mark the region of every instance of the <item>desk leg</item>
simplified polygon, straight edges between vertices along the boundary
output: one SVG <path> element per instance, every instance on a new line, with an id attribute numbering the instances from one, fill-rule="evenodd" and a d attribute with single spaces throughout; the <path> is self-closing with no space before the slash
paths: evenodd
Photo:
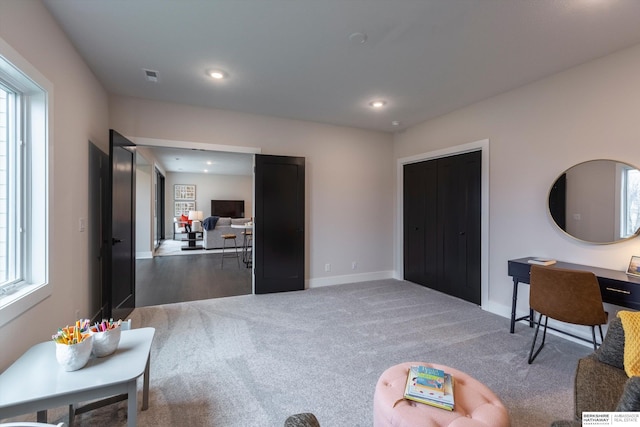
<path id="1" fill-rule="evenodd" d="M 47 423 L 47 410 L 37 411 L 37 422 L 42 423 Z"/>
<path id="2" fill-rule="evenodd" d="M 510 329 L 510 333 L 514 334 L 515 325 L 517 300 L 518 286 L 518 280 L 514 276 L 513 281 L 512 306 L 511 314 Z"/>
<path id="3" fill-rule="evenodd" d="M 136 427 L 137 423 L 137 383 L 136 379 L 134 379 L 130 381 L 129 380 L 127 396 L 128 406 L 128 427 Z"/>
<path id="4" fill-rule="evenodd" d="M 530 328 L 533 328 L 534 326 L 534 310 L 531 308 L 530 307 L 529 314 L 529 324 Z"/>
<path id="5" fill-rule="evenodd" d="M 150 364 L 150 356 L 149 354 L 147 361 L 144 374 L 143 381 L 143 394 L 142 411 L 147 410 L 149 405 L 149 386 Z"/>

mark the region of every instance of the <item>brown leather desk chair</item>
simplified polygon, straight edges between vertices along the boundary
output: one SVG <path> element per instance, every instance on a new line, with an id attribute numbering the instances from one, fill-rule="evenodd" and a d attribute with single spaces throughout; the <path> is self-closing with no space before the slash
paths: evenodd
<path id="1" fill-rule="evenodd" d="M 539 316 L 529 356 L 528 364 L 531 364 L 544 345 L 547 327 L 547 323 L 549 318 L 568 323 L 591 326 L 594 350 L 597 349 L 595 326 L 599 327 L 601 342 L 603 338 L 601 325 L 606 324 L 608 315 L 604 309 L 599 284 L 595 274 L 590 272 L 532 265 L 530 279 L 530 292 L 529 305 Z M 543 317 L 545 317 L 543 337 L 540 346 L 533 354 L 538 334 Z"/>

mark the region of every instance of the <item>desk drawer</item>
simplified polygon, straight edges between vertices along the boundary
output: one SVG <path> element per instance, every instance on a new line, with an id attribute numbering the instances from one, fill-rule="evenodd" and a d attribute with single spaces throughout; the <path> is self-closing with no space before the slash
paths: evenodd
<path id="1" fill-rule="evenodd" d="M 603 300 L 605 302 L 621 306 L 640 310 L 640 287 L 636 284 L 609 280 L 605 278 L 599 278 L 600 287 Z"/>
<path id="2" fill-rule="evenodd" d="M 514 278 L 517 278 L 519 282 L 524 283 L 530 283 L 530 272 L 531 264 L 509 261 L 508 264 L 508 275 Z"/>

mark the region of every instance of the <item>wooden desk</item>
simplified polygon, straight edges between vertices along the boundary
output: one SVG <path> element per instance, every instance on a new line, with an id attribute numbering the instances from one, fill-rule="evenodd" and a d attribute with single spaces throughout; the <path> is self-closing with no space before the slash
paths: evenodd
<path id="1" fill-rule="evenodd" d="M 602 298 L 604 302 L 631 309 L 640 310 L 640 277 L 629 276 L 624 271 L 612 270 L 591 266 L 568 263 L 559 261 L 551 266 L 554 267 L 593 272 L 597 277 L 600 287 Z M 530 309 L 529 315 L 516 318 L 516 312 L 518 285 L 520 283 L 530 284 L 529 278 L 531 265 L 527 261 L 534 257 L 525 257 L 527 258 L 514 259 L 508 261 L 508 275 L 513 278 L 513 289 L 510 332 L 514 334 L 515 322 L 524 320 L 529 321 L 530 326 L 533 326 L 533 310 Z"/>
<path id="2" fill-rule="evenodd" d="M 0 376 L 0 419 L 7 418 L 31 412 L 38 412 L 38 422 L 46 422 L 46 409 L 117 395 L 124 393 L 128 394 L 128 427 L 135 427 L 137 418 L 137 379 L 145 372 L 145 380 L 143 390 L 143 410 L 148 407 L 148 383 L 150 350 L 155 330 L 154 328 L 141 328 L 122 332 L 121 339 L 115 354 L 101 358 L 91 358 L 85 367 L 77 371 L 67 372 L 56 362 L 55 343 L 51 341 L 41 343 L 32 347 L 6 370 Z"/>

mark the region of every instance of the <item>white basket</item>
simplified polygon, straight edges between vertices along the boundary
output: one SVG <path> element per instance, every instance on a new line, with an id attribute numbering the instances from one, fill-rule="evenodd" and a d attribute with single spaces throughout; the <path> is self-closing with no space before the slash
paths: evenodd
<path id="1" fill-rule="evenodd" d="M 56 358 L 58 362 L 63 368 L 66 371 L 75 371 L 84 367 L 90 358 L 93 347 L 93 337 L 90 335 L 79 343 L 70 345 L 66 344 L 56 343 Z"/>

